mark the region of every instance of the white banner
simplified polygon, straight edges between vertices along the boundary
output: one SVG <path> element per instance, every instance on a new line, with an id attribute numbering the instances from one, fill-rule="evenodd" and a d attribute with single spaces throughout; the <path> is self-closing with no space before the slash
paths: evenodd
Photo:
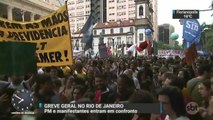
<path id="1" fill-rule="evenodd" d="M 165 56 L 183 56 L 184 55 L 184 51 L 182 50 L 158 50 L 158 55 Z"/>

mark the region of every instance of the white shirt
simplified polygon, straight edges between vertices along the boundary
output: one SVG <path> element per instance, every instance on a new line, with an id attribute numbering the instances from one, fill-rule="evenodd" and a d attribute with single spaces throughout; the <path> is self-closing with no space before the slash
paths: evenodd
<path id="1" fill-rule="evenodd" d="M 181 116 L 175 119 L 176 120 L 191 120 L 189 118 L 184 116 Z"/>
<path id="2" fill-rule="evenodd" d="M 191 120 L 189 118 L 184 116 L 181 116 L 175 119 L 174 120 Z M 170 119 L 169 115 L 166 115 L 165 119 L 163 120 L 171 120 L 173 119 Z"/>

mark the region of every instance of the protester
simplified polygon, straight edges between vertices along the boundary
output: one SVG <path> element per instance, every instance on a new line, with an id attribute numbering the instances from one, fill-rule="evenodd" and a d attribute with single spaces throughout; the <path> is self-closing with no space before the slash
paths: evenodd
<path id="1" fill-rule="evenodd" d="M 200 85 L 198 86 L 199 92 L 201 95 L 203 99 L 201 107 L 199 107 L 199 111 L 200 111 L 202 117 L 206 120 L 210 120 L 209 115 L 208 117 L 208 112 L 207 110 L 209 106 L 209 102 L 211 97 L 211 84 L 210 80 L 203 80 L 205 81 L 201 81 Z"/>
<path id="2" fill-rule="evenodd" d="M 179 88 L 174 87 L 170 86 L 164 86 L 164 87 L 159 89 L 158 94 L 158 98 L 159 102 L 163 104 L 163 114 L 165 114 L 167 115 L 165 119 L 166 120 L 166 119 L 171 120 L 169 119 L 174 120 L 190 120 L 186 117 L 186 113 L 184 101 L 182 93 Z"/>
<path id="3" fill-rule="evenodd" d="M 129 99 L 129 101 L 128 99 L 129 103 L 154 103 L 156 101 L 154 97 L 149 91 L 143 90 L 137 90 L 139 91 L 135 91 Z M 131 119 L 134 120 L 150 120 L 151 118 L 151 113 L 147 114 L 149 113 L 137 113 L 139 114 L 134 114 L 133 118 Z"/>
<path id="4" fill-rule="evenodd" d="M 203 63 L 200 67 L 199 65 L 198 71 L 197 71 L 199 76 L 188 81 L 187 84 L 187 90 L 188 88 L 190 95 L 191 93 L 191 97 L 192 101 L 197 102 L 200 106 L 202 101 L 203 100 L 198 90 L 198 86 L 201 82 L 201 81 L 205 80 L 209 80 L 210 78 L 210 74 L 211 66 L 209 64 L 203 65 Z"/>

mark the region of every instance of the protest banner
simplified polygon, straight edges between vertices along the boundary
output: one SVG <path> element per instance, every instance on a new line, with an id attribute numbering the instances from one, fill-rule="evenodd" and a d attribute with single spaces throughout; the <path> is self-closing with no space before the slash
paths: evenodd
<path id="1" fill-rule="evenodd" d="M 32 42 L 37 44 L 36 47 L 36 54 L 38 59 L 37 64 L 37 66 L 54 66 L 71 65 L 74 63 L 73 62 L 71 40 L 68 15 L 67 8 L 65 4 L 64 6 L 59 9 L 51 14 L 38 20 L 29 22 L 22 22 L 10 21 L 6 19 L 0 18 L 0 41 L 9 41 Z"/>
<path id="2" fill-rule="evenodd" d="M 183 56 L 184 55 L 184 51 L 182 50 L 158 50 L 158 55 L 163 56 Z"/>

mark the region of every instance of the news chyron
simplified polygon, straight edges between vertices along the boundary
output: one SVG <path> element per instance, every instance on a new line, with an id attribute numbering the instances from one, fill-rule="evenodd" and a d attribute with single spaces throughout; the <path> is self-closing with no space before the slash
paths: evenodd
<path id="1" fill-rule="evenodd" d="M 173 19 L 199 19 L 199 10 L 173 10 Z"/>

